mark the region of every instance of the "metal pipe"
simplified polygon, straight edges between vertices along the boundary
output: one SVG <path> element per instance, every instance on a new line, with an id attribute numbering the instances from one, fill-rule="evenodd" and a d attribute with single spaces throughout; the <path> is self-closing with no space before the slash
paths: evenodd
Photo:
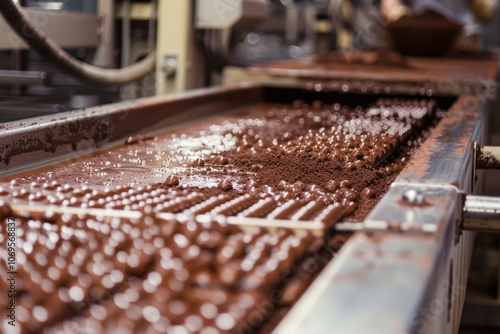
<path id="1" fill-rule="evenodd" d="M 131 36 L 130 35 L 130 0 L 124 0 L 123 5 L 122 29 L 122 55 L 121 66 L 124 67 L 128 66 L 130 63 L 130 50 L 131 52 L 130 40 Z"/>
<path id="2" fill-rule="evenodd" d="M 296 5 L 292 4 L 286 8 L 286 21 L 285 36 L 286 42 L 290 44 L 294 44 L 298 43 L 299 29 L 299 19 L 298 17 L 300 13 Z"/>
<path id="3" fill-rule="evenodd" d="M 61 69 L 85 81 L 102 85 L 111 85 L 122 84 L 137 80 L 143 77 L 153 69 L 156 63 L 154 53 L 150 54 L 144 59 L 137 63 L 121 69 L 105 69 L 93 66 L 82 62 L 74 58 L 63 50 L 29 21 L 23 13 L 22 9 L 11 0 L 0 0 L 0 13 L 12 29 L 28 44 L 43 57 L 52 62 Z"/>
<path id="4" fill-rule="evenodd" d="M 151 3 L 151 16 L 149 21 L 148 30 L 148 43 L 147 48 L 148 52 L 153 52 L 155 48 L 157 23 L 156 25 L 158 8 L 157 0 L 152 0 Z"/>
<path id="5" fill-rule="evenodd" d="M 45 72 L 29 71 L 2 70 L 0 70 L 0 84 L 26 85 L 44 85 L 47 76 Z"/>
<path id="6" fill-rule="evenodd" d="M 500 233 L 500 198 L 468 195 L 465 202 L 464 211 L 463 228 L 464 230 L 485 232 Z"/>
<path id="7" fill-rule="evenodd" d="M 102 19 L 102 24 L 101 39 L 94 58 L 93 65 L 97 66 L 110 68 L 114 67 L 114 55 L 115 33 L 115 5 L 114 1 L 110 1 L 100 0 L 98 4 L 98 12 Z"/>
<path id="8" fill-rule="evenodd" d="M 21 51 L 17 50 L 13 50 L 11 53 L 11 67 L 10 69 L 14 71 L 22 71 L 23 69 L 22 62 L 23 64 L 23 57 Z M 22 92 L 21 91 L 22 88 L 18 82 L 11 82 L 11 91 L 14 95 L 18 95 Z"/>
<path id="9" fill-rule="evenodd" d="M 317 10 L 315 6 L 309 5 L 305 5 L 305 9 L 303 6 L 303 12 L 305 24 L 305 36 L 308 41 L 312 41 L 313 45 L 315 40 L 316 34 L 315 30 L 316 16 Z"/>
<path id="10" fill-rule="evenodd" d="M 500 147 L 492 146 L 485 146 L 477 145 L 476 160 L 476 169 L 500 169 Z"/>

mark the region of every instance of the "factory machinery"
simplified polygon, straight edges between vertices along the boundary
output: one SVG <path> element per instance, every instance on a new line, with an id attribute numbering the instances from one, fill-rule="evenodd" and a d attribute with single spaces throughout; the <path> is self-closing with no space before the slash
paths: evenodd
<path id="1" fill-rule="evenodd" d="M 337 190 L 329 181 L 341 181 L 365 170 L 372 170 L 378 160 L 392 150 L 382 151 L 361 161 L 372 166 L 354 165 L 333 179 L 334 170 L 311 181 L 303 175 L 298 186 L 283 173 L 284 184 L 273 189 L 277 199 L 258 186 L 260 177 L 265 179 L 266 168 L 274 168 L 270 175 L 278 180 L 287 167 L 286 152 L 274 163 L 258 160 L 247 167 L 238 158 L 233 143 L 233 128 L 264 136 L 270 124 L 277 126 L 276 138 L 281 138 L 275 118 L 267 112 L 307 110 L 322 123 L 335 115 L 335 102 L 350 112 L 377 114 L 383 106 L 406 103 L 407 99 L 382 95 L 307 91 L 300 89 L 272 87 L 258 84 L 245 84 L 229 87 L 208 89 L 167 97 L 156 97 L 103 106 L 3 125 L 2 146 L 4 216 L 11 213 L 24 233 L 42 228 L 44 221 L 60 226 L 60 220 L 76 229 L 79 224 L 104 224 L 118 230 L 120 225 L 140 224 L 145 231 L 150 220 L 156 226 L 180 224 L 181 236 L 188 233 L 184 226 L 193 220 L 209 231 L 226 226 L 229 235 L 241 233 L 295 233 L 308 245 L 316 245 L 317 251 L 301 248 L 304 254 L 295 254 L 288 266 L 277 268 L 278 277 L 257 285 L 264 292 L 282 291 L 281 281 L 298 274 L 299 282 L 311 277 L 300 277 L 301 270 L 310 275 L 325 266 L 298 301 L 288 301 L 293 307 L 274 331 L 286 333 L 302 331 L 329 332 L 333 327 L 342 332 L 455 332 L 459 322 L 473 240 L 473 230 L 498 229 L 498 219 L 490 219 L 498 204 L 497 200 L 471 196 L 477 183 L 478 169 L 495 165 L 493 150 L 480 146 L 487 109 L 487 102 L 467 93 L 444 97 L 437 91 L 432 96 L 436 110 L 447 111 L 428 133 L 420 148 L 402 151 L 412 153 L 408 163 L 382 161 L 378 168 L 402 169 L 385 194 L 379 190 L 366 191 L 362 200 L 352 196 L 353 205 L 343 199 L 351 195 L 345 190 L 331 202 L 321 203 Z M 122 322 L 113 316 L 99 318 L 97 305 L 110 312 L 112 300 L 96 301 L 90 297 L 91 286 L 74 290 L 76 295 L 60 302 L 60 313 L 53 314 L 43 302 L 38 309 L 41 317 L 23 318 L 33 332 L 53 325 L 58 331 L 69 326 L 94 326 L 100 321 L 108 325 Z M 259 312 L 226 319 L 227 310 L 214 323 L 220 331 L 251 330 L 232 323 L 237 319 L 248 325 L 252 320 L 261 328 L 282 302 L 269 296 L 253 297 L 268 308 Z M 233 286 L 254 286 L 245 275 L 231 278 L 231 272 L 220 273 L 227 263 L 221 259 L 220 267 L 212 268 L 229 291 L 240 293 Z M 189 319 L 174 315 L 160 321 L 155 311 L 159 306 L 146 299 L 133 305 L 155 305 L 151 323 L 176 326 L 175 319 Z M 107 232 L 89 229 L 74 246 L 101 240 Z M 364 215 L 348 210 L 371 200 L 379 202 L 361 221 L 353 219 Z M 150 267 L 137 271 L 130 265 L 122 268 L 123 274 L 146 280 Z M 55 292 L 35 292 L 28 284 L 22 288 L 26 298 L 33 293 L 41 303 Z M 347 230 L 354 233 L 331 260 L 328 254 L 337 252 L 339 235 Z M 418 137 L 405 137 L 406 129 L 394 144 L 400 149 Z M 291 275 L 290 268 L 298 268 L 300 259 L 320 259 Z M 111 291 L 119 296 L 132 288 L 114 282 Z M 27 252 L 25 261 L 36 269 L 38 260 L 24 248 L 18 254 Z M 244 157 L 260 146 L 257 140 L 245 145 Z M 410 126 L 422 129 L 422 113 L 408 117 L 419 121 Z M 430 101 L 428 96 L 415 95 L 409 100 L 413 101 Z M 240 183 L 248 178 L 256 183 L 255 189 Z M 278 104 L 276 108 L 262 109 L 263 102 Z M 83 299 L 91 304 L 77 313 Z M 172 245 L 172 251 L 182 253 L 182 246 Z M 19 239 L 28 245 L 28 236 L 21 233 Z M 196 281 L 200 290 L 208 289 L 203 282 Z M 29 302 L 20 300 L 20 306 L 28 308 Z M 315 130 L 321 131 L 309 123 L 305 129 Z M 326 160 L 325 169 L 336 160 Z M 129 158 L 120 163 L 119 154 Z M 329 105 L 313 104 L 320 100 Z M 356 184 L 349 186 L 361 192 Z M 299 97 L 303 102 L 292 104 Z M 170 276 L 165 268 L 164 279 Z"/>
<path id="2" fill-rule="evenodd" d="M 104 1 L 51 1 L 26 0 L 21 2 L 28 26 L 6 1 L 1 4 L 7 18 L 0 18 L 0 28 L 5 32 L 0 39 L 0 91 L 2 95 L 2 120 L 6 121 L 81 108 L 115 101 L 182 91 L 220 83 L 222 68 L 231 64 L 248 65 L 258 61 L 311 54 L 315 51 L 314 44 L 318 44 L 317 50 L 331 50 L 334 41 L 332 26 L 325 18 L 328 7 L 325 1 L 273 1 L 257 0 L 233 1 L 224 0 L 214 3 L 202 0 L 177 3 L 162 1 L 127 0 L 114 2 Z M 68 26 L 76 32 L 70 36 L 61 27 Z M 54 42 L 47 45 L 43 36 L 49 37 Z M 111 71 L 118 66 L 126 69 L 121 71 Z M 62 47 L 70 56 L 62 56 Z M 26 29 L 25 38 L 20 37 Z M 129 82 L 117 89 L 125 81 Z"/>
<path id="3" fill-rule="evenodd" d="M 16 329 L 2 319 L 3 333 L 135 332 L 140 333 L 267 333 L 457 333 L 465 296 L 475 231 L 500 231 L 498 212 L 500 199 L 477 196 L 481 189 L 481 169 L 499 168 L 498 148 L 485 146 L 485 129 L 498 68 L 498 58 L 489 55 L 470 58 L 382 60 L 378 54 L 365 52 L 356 54 L 334 54 L 241 69 L 225 69 L 225 86 L 138 99 L 2 124 L 0 136 L 0 192 L 2 223 L 2 272 L 16 272 Z M 163 54 L 168 73 L 163 72 L 162 80 L 178 80 L 179 55 Z M 9 222 L 16 224 L 16 259 L 12 262 L 6 252 Z M 7 294 L 0 295 L 2 310 L 11 302 Z M 10 287 L 2 280 L 1 289 L 6 292 Z"/>

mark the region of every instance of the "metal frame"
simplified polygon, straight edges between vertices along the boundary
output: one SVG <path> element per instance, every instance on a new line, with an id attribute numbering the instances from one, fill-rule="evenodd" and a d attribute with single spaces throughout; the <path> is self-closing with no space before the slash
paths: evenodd
<path id="1" fill-rule="evenodd" d="M 464 59 L 441 59 L 409 57 L 397 59 L 397 55 L 372 52 L 361 52 L 353 53 L 346 52 L 279 62 L 246 68 L 228 67 L 224 70 L 224 83 L 230 85 L 235 83 L 248 81 L 275 87 L 300 87 L 307 90 L 316 91 L 333 91 L 366 94 L 390 94 L 394 93 L 411 95 L 456 96 L 463 94 L 479 95 L 485 98 L 494 99 L 496 95 L 496 79 L 499 61 L 498 57 L 491 56 L 476 60 Z M 391 57 L 396 59 L 384 59 Z"/>
<path id="2" fill-rule="evenodd" d="M 194 24 L 197 29 L 228 29 L 235 28 L 248 29 L 253 27 L 259 22 L 266 18 L 267 11 L 266 10 L 267 4 L 266 0 L 221 0 L 217 1 L 207 0 L 197 0 L 195 4 L 195 15 Z"/>
<path id="3" fill-rule="evenodd" d="M 100 35 L 101 23 L 100 18 L 96 15 L 86 13 L 82 13 L 24 8 L 23 10 L 31 21 L 44 33 L 62 48 L 70 48 L 83 47 L 94 48 L 98 46 L 100 42 Z M 5 21 L 0 16 L 0 30 L 2 33 L 0 36 L 0 50 L 20 50 L 29 48 L 24 41 L 14 33 Z M 61 29 L 61 27 L 71 27 L 71 33 L 66 29 Z"/>
<path id="4" fill-rule="evenodd" d="M 93 61 L 93 65 L 104 67 L 114 67 L 115 38 L 115 5 L 114 1 L 106 1 L 98 0 L 98 12 L 102 21 L 102 26 L 100 34 L 100 42 L 97 48 Z"/>
<path id="5" fill-rule="evenodd" d="M 194 5 L 192 0 L 176 1 L 178 0 L 165 0 L 159 2 L 158 11 L 158 19 L 156 52 L 157 56 L 156 77 L 156 94 L 159 95 L 175 92 L 180 92 L 198 87 L 202 87 L 203 79 L 202 71 L 199 68 L 203 62 L 199 60 L 200 54 L 196 50 L 195 34 L 193 20 Z"/>
<path id="6" fill-rule="evenodd" d="M 141 20 L 145 21 L 150 19 L 152 10 L 152 6 L 151 3 L 144 3 L 134 2 L 130 4 L 130 9 L 129 16 L 130 20 Z M 116 7 L 116 17 L 122 19 L 124 11 L 123 8 L 123 3 L 119 3 Z"/>

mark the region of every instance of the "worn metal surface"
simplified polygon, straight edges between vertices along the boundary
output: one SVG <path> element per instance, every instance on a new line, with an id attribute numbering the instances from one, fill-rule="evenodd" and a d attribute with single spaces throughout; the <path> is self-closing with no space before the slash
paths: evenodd
<path id="1" fill-rule="evenodd" d="M 431 185 L 417 184 L 404 185 L 398 184 L 393 184 L 388 192 L 382 199 L 365 220 L 365 225 L 369 228 L 372 226 L 377 226 L 383 223 L 387 223 L 387 230 L 409 230 L 411 226 L 415 230 L 433 230 L 433 225 L 435 232 L 443 232 L 447 224 L 456 213 L 452 210 L 458 201 L 459 194 L 456 187 L 450 186 L 436 187 Z M 416 191 L 423 196 L 422 202 L 413 204 L 405 201 L 404 198 L 405 193 L 412 190 Z"/>
<path id="2" fill-rule="evenodd" d="M 487 104 L 476 96 L 464 95 L 459 97 L 450 110 L 449 115 L 440 121 L 435 130 L 426 141 L 421 149 L 413 158 L 397 179 L 395 184 L 418 183 L 453 185 L 460 189 L 468 189 L 472 192 L 472 175 L 473 147 L 476 140 L 481 142 L 483 138 L 485 114 L 487 109 Z M 471 171 L 465 173 L 465 170 Z"/>
<path id="3" fill-rule="evenodd" d="M 225 82 L 229 84 L 237 82 L 250 81 L 268 85 L 283 87 L 299 87 L 316 91 L 328 91 L 355 92 L 373 94 L 384 94 L 393 93 L 417 95 L 446 95 L 473 94 L 493 99 L 496 95 L 496 82 L 498 74 L 498 58 L 494 56 L 465 56 L 453 58 L 429 58 L 407 57 L 397 60 L 392 60 L 374 52 L 358 52 L 354 53 L 339 53 L 277 62 L 245 69 L 237 68 L 226 68 L 225 73 Z"/>
<path id="4" fill-rule="evenodd" d="M 29 17 L 30 21 L 62 48 L 89 47 L 98 47 L 100 38 L 99 34 L 100 24 L 100 20 L 98 16 L 93 14 L 62 11 L 35 9 L 23 9 L 26 15 Z M 0 17 L 0 30 L 3 34 L 0 34 L 0 50 L 19 50 L 28 48 L 24 41 L 13 32 L 4 20 Z"/>
<path id="5" fill-rule="evenodd" d="M 464 214 L 463 229 L 470 230 L 488 232 L 493 232 L 500 233 L 500 198 L 495 197 L 475 196 L 468 195 L 465 202 Z"/>
<path id="6" fill-rule="evenodd" d="M 344 246 L 335 260 L 330 263 L 276 330 L 275 333 L 374 333 L 410 333 L 417 325 L 421 325 L 417 315 L 415 319 L 411 317 L 418 308 L 426 294 L 434 272 L 434 259 L 440 248 L 440 237 L 431 235 L 421 236 L 398 235 L 389 233 L 366 234 L 360 232 Z"/>
<path id="7" fill-rule="evenodd" d="M 447 209 L 462 201 L 461 197 L 466 199 L 463 208 L 463 219 L 459 227 L 459 230 L 494 233 L 500 233 L 500 197 L 479 196 L 471 195 L 465 196 L 454 187 L 431 187 L 427 185 L 413 184 L 415 185 L 400 186 L 382 199 L 379 206 L 370 213 L 370 218 L 362 222 L 346 222 L 338 223 L 333 227 L 335 231 L 347 232 L 368 231 L 386 231 L 406 233 L 424 234 L 440 232 L 444 228 L 443 224 L 427 223 L 435 220 L 433 216 L 441 216 L 444 222 L 449 221 L 452 213 Z M 422 198 L 421 202 L 412 204 L 404 201 L 404 194 L 411 191 L 417 191 Z M 393 221 L 387 220 L 386 208 L 392 208 L 396 214 L 392 216 Z M 400 210 L 399 205 L 405 206 L 407 210 Z"/>
<path id="8" fill-rule="evenodd" d="M 332 261 L 290 312 L 274 333 L 331 333 L 332 329 L 341 333 L 453 333 L 458 329 L 465 290 L 466 273 L 470 259 L 470 235 L 464 232 L 459 243 L 455 242 L 455 204 L 448 208 L 451 218 L 444 225 L 445 231 L 423 234 L 383 232 L 367 233 L 357 233 L 344 247 L 336 258 Z M 434 223 L 440 218 L 435 215 Z M 388 217 L 391 211 L 386 211 Z"/>

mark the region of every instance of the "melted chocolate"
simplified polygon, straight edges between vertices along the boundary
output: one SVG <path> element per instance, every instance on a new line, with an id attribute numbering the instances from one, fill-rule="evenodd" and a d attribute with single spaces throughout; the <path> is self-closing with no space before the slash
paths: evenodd
<path id="1" fill-rule="evenodd" d="M 281 278 L 303 265 L 302 260 L 318 247 L 322 241 L 305 232 L 293 233 L 287 230 L 271 232 L 260 229 L 248 231 L 215 223 L 198 224 L 191 218 L 203 214 L 322 222 L 328 227 L 344 219 L 362 219 L 384 193 L 394 178 L 427 137 L 442 113 L 436 113 L 434 100 L 381 99 L 368 109 L 297 101 L 289 105 L 262 105 L 249 110 L 156 137 L 140 136 L 129 138 L 125 145 L 71 162 L 10 179 L 0 185 L 0 213 L 4 219 L 12 212 L 6 203 L 140 211 L 147 214 L 143 219 L 131 220 L 117 218 L 81 217 L 49 213 L 17 218 L 20 231 L 18 248 L 23 255 L 19 270 L 19 309 L 33 315 L 19 320 L 23 333 L 37 333 L 48 328 L 63 332 L 76 326 L 100 333 L 121 329 L 133 332 L 173 331 L 180 328 L 193 332 L 251 332 L 262 327 L 271 316 L 281 317 L 285 312 L 268 312 L 263 306 L 277 289 L 283 292 L 275 306 L 289 307 L 300 295 L 322 265 L 310 274 L 284 285 Z M 163 221 L 156 218 L 155 212 L 185 213 L 187 221 Z M 326 246 L 337 250 L 345 240 L 338 237 Z M 388 159 L 380 166 L 374 166 L 381 157 Z M 325 263 L 332 257 L 333 249 L 324 259 Z M 297 273 L 309 272 L 307 268 Z"/>

